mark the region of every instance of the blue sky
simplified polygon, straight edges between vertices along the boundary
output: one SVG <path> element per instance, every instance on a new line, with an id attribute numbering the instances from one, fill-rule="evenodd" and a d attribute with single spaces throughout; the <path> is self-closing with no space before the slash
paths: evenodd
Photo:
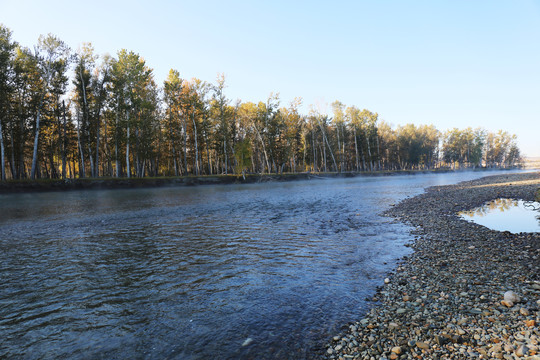
<path id="1" fill-rule="evenodd" d="M 54 33 L 75 49 L 83 42 L 92 42 L 97 52 L 115 55 L 122 47 L 139 53 L 153 69 L 158 82 L 162 83 L 171 68 L 177 69 L 183 78 L 196 77 L 213 83 L 218 73 L 225 73 L 228 85 L 226 92 L 229 98 L 250 101 L 266 100 L 271 92 L 279 92 L 284 107 L 296 96 L 304 98 L 304 112 L 310 104 L 329 104 L 334 100 L 374 111 L 391 124 L 433 124 L 441 131 L 454 127 L 483 127 L 491 131 L 502 129 L 517 134 L 521 150 L 528 156 L 540 156 L 540 1 L 511 0 L 385 1 L 145 1 L 50 1 L 0 0 L 0 22 L 12 29 L 15 40 L 26 46 L 34 46 L 40 34 Z"/>

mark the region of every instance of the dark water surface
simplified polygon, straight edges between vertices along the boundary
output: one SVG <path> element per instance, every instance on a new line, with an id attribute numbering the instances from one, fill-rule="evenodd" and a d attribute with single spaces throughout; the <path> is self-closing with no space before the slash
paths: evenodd
<path id="1" fill-rule="evenodd" d="M 0 195 L 0 358 L 57 359 L 119 358 L 123 359 L 310 358 L 345 324 L 358 319 L 369 305 L 364 299 L 372 294 L 398 258 L 409 251 L 403 244 L 409 241 L 408 228 L 377 215 L 404 197 L 418 194 L 427 186 L 454 183 L 487 175 L 481 172 L 459 173 L 340 179 L 261 184 L 121 190 L 87 191 Z"/>

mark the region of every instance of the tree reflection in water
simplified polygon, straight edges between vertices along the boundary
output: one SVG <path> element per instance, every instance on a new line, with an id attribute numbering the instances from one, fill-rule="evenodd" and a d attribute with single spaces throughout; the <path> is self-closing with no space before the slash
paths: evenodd
<path id="1" fill-rule="evenodd" d="M 501 198 L 495 200 L 488 202 L 482 206 L 471 210 L 459 212 L 459 215 L 466 220 L 471 221 L 490 228 L 501 231 L 522 232 L 540 232 L 540 202 L 529 201 Z"/>

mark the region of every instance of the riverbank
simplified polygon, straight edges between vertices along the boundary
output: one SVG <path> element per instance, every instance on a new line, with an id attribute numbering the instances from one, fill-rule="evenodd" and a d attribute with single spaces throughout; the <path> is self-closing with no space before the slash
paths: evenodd
<path id="1" fill-rule="evenodd" d="M 170 177 L 122 178 L 85 178 L 73 179 L 11 180 L 0 182 L 0 193 L 35 192 L 76 190 L 103 189 L 118 189 L 183 186 L 229 184 L 256 183 L 275 181 L 288 181 L 351 177 L 364 176 L 384 176 L 435 173 L 446 173 L 454 170 L 436 169 L 434 170 L 411 170 L 389 171 L 359 172 L 327 173 L 313 173 L 309 172 L 301 173 L 268 174 L 222 175 L 198 176 Z M 477 169 L 475 171 L 490 171 L 493 169 Z"/>
<path id="2" fill-rule="evenodd" d="M 464 359 L 468 358 L 529 359 L 540 359 L 540 239 L 540 233 L 520 233 L 498 232 L 460 219 L 456 212 L 474 208 L 496 198 L 513 198 L 533 201 L 540 186 L 540 172 L 491 176 L 454 185 L 428 188 L 424 194 L 404 200 L 384 214 L 414 227 L 413 254 L 403 259 L 388 277 L 373 299 L 373 308 L 362 320 L 350 325 L 346 332 L 334 337 L 332 343 L 327 346 L 325 357 L 331 359 Z M 502 303 L 506 291 L 514 291 L 519 297 L 519 301 Z"/>
<path id="3" fill-rule="evenodd" d="M 536 170 L 540 169 L 540 157 L 526 157 L 523 162 L 523 168 L 528 169 L 534 169 Z"/>

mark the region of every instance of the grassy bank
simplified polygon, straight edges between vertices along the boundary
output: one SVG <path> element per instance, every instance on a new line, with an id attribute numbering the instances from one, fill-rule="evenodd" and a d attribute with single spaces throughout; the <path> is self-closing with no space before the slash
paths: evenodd
<path id="1" fill-rule="evenodd" d="M 361 172 L 344 172 L 340 173 L 330 172 L 313 173 L 309 172 L 301 173 L 267 174 L 244 174 L 191 176 L 175 177 L 117 178 L 89 178 L 67 179 L 9 180 L 0 183 L 0 193 L 32 192 L 41 191 L 58 191 L 92 189 L 119 189 L 178 186 L 255 183 L 275 181 L 283 181 L 306 180 L 325 178 L 336 178 L 365 176 L 385 176 L 409 174 L 444 173 L 452 171 L 447 169 L 434 169 L 432 170 L 408 170 Z M 491 171 L 486 169 L 476 169 L 476 171 Z"/>

